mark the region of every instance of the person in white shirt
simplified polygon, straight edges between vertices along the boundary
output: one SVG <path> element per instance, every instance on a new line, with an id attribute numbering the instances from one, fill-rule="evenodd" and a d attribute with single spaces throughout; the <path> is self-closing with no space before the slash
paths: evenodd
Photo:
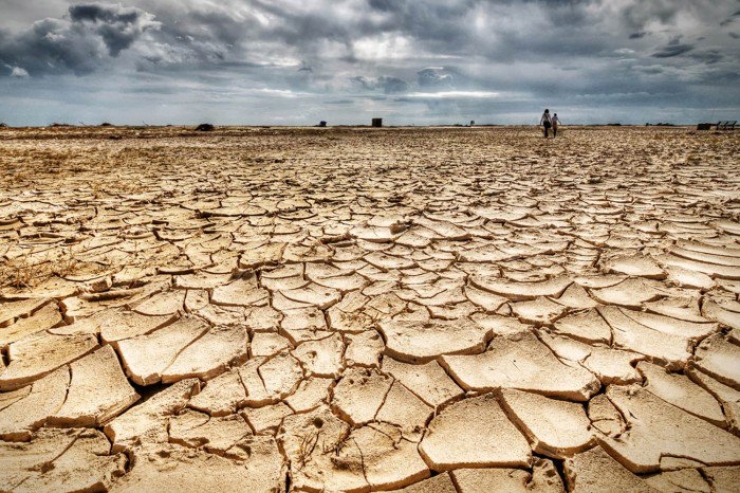
<path id="1" fill-rule="evenodd" d="M 554 113 L 551 119 L 551 121 L 553 132 L 553 137 L 554 139 L 557 135 L 557 131 L 560 121 L 558 117 L 557 113 Z"/>
<path id="2" fill-rule="evenodd" d="M 544 129 L 544 137 L 547 138 L 548 136 L 549 129 L 551 128 L 552 124 L 551 115 L 550 117 L 549 109 L 545 109 L 540 121 L 540 125 L 543 125 Z"/>

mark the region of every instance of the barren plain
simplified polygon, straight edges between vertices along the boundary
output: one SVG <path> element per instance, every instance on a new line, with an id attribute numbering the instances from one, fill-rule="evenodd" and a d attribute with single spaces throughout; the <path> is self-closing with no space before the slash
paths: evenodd
<path id="1" fill-rule="evenodd" d="M 740 132 L 697 132 L 684 128 L 572 128 L 547 141 L 533 128 L 348 129 L 226 128 L 203 134 L 180 128 L 61 128 L 0 130 L 0 491 L 230 492 L 587 493 L 738 493 L 740 478 Z"/>

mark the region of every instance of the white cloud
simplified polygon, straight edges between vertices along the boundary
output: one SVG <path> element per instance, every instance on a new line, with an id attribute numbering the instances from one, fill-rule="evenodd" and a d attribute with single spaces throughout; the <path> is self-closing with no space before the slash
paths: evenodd
<path id="1" fill-rule="evenodd" d="M 10 76 L 14 78 L 24 78 L 29 77 L 29 73 L 24 69 L 16 66 L 17 67 L 13 67 L 11 71 Z"/>
<path id="2" fill-rule="evenodd" d="M 410 98 L 429 99 L 456 99 L 460 98 L 483 99 L 498 98 L 501 93 L 486 91 L 442 91 L 438 92 L 415 92 L 404 95 L 404 97 Z"/>
<path id="3" fill-rule="evenodd" d="M 398 60 L 407 59 L 413 56 L 413 52 L 411 40 L 404 36 L 390 33 L 385 33 L 375 36 L 365 37 L 357 40 L 353 43 L 354 53 L 359 59 L 372 61 L 389 60 Z"/>
<path id="4" fill-rule="evenodd" d="M 255 90 L 256 94 L 257 93 L 284 98 L 288 98 L 293 99 L 302 96 L 310 96 L 310 94 L 304 93 L 300 93 L 289 90 L 283 90 L 275 89 L 263 88 Z"/>

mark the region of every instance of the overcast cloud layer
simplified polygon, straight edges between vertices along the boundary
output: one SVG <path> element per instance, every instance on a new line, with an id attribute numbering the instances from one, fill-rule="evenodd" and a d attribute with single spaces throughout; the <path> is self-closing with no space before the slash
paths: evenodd
<path id="1" fill-rule="evenodd" d="M 84 2 L 69 0 L 0 0 L 0 120 L 13 125 L 44 125 L 52 122 L 140 124 L 192 123 L 312 125 L 323 119 L 332 124 L 368 124 L 371 117 L 384 117 L 388 124 L 509 123 L 536 123 L 544 106 L 557 111 L 565 123 L 688 123 L 738 118 L 740 111 L 740 0 L 142 0 Z"/>

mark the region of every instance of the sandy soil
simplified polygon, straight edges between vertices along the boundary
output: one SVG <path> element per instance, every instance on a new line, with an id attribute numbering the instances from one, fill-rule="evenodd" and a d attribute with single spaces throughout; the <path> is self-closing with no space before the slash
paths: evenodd
<path id="1" fill-rule="evenodd" d="M 695 132 L 684 128 L 569 128 L 556 140 L 545 140 L 533 128 L 346 129 L 228 128 L 205 134 L 181 128 L 106 128 L 0 129 L 0 491 L 134 491 L 359 492 L 401 490 L 414 493 L 569 492 L 738 492 L 740 483 L 740 133 Z"/>

